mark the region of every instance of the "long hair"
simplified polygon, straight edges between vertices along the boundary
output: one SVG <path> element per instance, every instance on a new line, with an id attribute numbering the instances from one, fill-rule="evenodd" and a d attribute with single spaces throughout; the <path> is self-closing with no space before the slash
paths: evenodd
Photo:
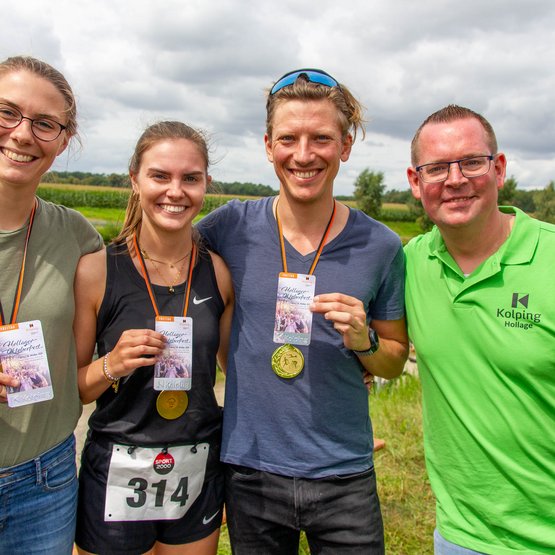
<path id="1" fill-rule="evenodd" d="M 186 139 L 195 144 L 203 158 L 207 169 L 210 163 L 209 156 L 208 143 L 204 133 L 178 121 L 161 121 L 148 126 L 138 140 L 133 154 L 129 163 L 129 172 L 130 176 L 136 176 L 139 172 L 144 153 L 160 141 L 175 139 Z M 123 243 L 135 233 L 139 233 L 142 220 L 142 209 L 140 203 L 139 195 L 132 190 L 129 199 L 122 228 L 118 236 L 113 239 L 113 243 Z M 193 228 L 193 241 L 196 236 L 196 232 Z"/>

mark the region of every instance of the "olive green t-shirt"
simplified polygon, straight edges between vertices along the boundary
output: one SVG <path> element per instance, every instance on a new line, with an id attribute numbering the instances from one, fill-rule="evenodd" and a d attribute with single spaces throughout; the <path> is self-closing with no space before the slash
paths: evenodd
<path id="1" fill-rule="evenodd" d="M 73 335 L 74 302 L 73 285 L 76 266 L 82 255 L 99 250 L 102 246 L 102 239 L 92 226 L 76 211 L 40 200 L 38 206 L 28 248 L 22 293 L 17 322 L 40 320 L 43 330 L 53 389 L 54 399 L 11 409 L 6 403 L 0 403 L 0 467 L 9 467 L 36 457 L 64 440 L 73 432 L 81 412 L 81 405 L 78 394 L 75 346 Z M 9 323 L 23 252 L 23 248 L 28 224 L 16 231 L 0 231 L 0 294 L 5 320 Z"/>

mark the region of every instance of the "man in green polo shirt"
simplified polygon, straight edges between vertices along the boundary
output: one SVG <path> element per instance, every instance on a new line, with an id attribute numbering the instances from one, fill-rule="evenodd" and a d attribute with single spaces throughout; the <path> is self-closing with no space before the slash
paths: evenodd
<path id="1" fill-rule="evenodd" d="M 410 337 L 415 345 L 423 390 L 425 452 L 428 472 L 437 503 L 436 512 L 435 554 L 480 554 L 555 554 L 555 297 L 553 273 L 555 269 L 555 226 L 533 219 L 515 207 L 497 207 L 498 190 L 504 185 L 506 156 L 498 150 L 494 131 L 485 118 L 466 108 L 451 105 L 429 116 L 417 131 L 411 146 L 412 166 L 406 171 L 412 191 L 436 226 L 433 230 L 412 240 L 405 248 L 407 262 L 406 305 Z"/>

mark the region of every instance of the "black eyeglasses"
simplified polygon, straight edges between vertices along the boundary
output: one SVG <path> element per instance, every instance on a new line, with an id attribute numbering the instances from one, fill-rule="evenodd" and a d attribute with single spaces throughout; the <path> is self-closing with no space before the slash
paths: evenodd
<path id="1" fill-rule="evenodd" d="M 273 85 L 270 91 L 271 96 L 283 88 L 294 83 L 301 74 L 306 77 L 309 82 L 320 84 L 330 87 L 334 87 L 336 86 L 340 88 L 339 84 L 330 74 L 318 69 L 300 69 L 285 74 Z"/>
<path id="2" fill-rule="evenodd" d="M 58 138 L 62 131 L 66 129 L 67 127 L 52 119 L 46 117 L 34 118 L 25 117 L 17 108 L 4 104 L 0 104 L 0 127 L 7 129 L 12 129 L 17 127 L 25 119 L 31 123 L 31 129 L 34 136 L 38 139 L 47 142 L 52 141 Z"/>
<path id="3" fill-rule="evenodd" d="M 463 176 L 467 178 L 479 177 L 486 174 L 489 170 L 491 166 L 491 162 L 496 155 L 483 155 L 447 162 L 430 163 L 418 166 L 415 168 L 422 180 L 427 183 L 437 183 L 445 181 L 448 177 L 451 164 L 457 164 Z"/>

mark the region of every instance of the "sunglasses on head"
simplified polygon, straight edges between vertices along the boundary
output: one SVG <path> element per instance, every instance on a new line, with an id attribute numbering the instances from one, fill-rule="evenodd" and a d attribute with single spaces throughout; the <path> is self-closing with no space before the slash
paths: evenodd
<path id="1" fill-rule="evenodd" d="M 339 83 L 331 76 L 322 70 L 316 69 L 300 69 L 285 74 L 273 85 L 270 91 L 271 96 L 283 88 L 294 83 L 300 75 L 305 76 L 308 80 L 310 82 L 324 85 L 328 87 L 332 87 L 336 86 L 339 87 Z"/>

